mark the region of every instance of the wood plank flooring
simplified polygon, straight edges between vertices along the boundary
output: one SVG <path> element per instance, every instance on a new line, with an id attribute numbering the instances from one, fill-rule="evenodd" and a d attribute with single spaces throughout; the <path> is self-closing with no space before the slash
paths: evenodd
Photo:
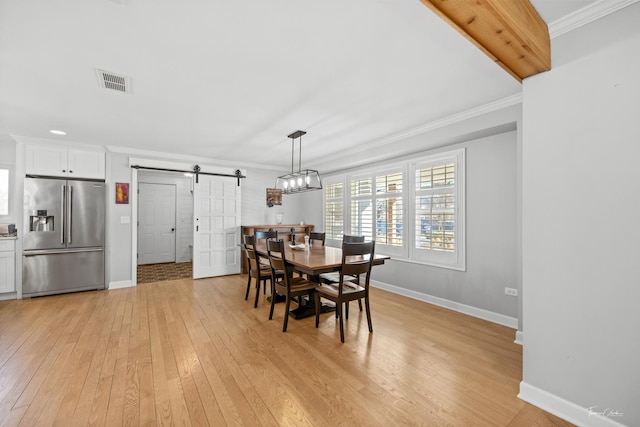
<path id="1" fill-rule="evenodd" d="M 134 288 L 87 292 L 22 300 L 0 301 L 0 425 L 5 426 L 148 426 L 163 425 L 330 426 L 352 425 L 375 426 L 419 425 L 486 426 L 568 426 L 569 424 L 516 398 L 521 377 L 521 347 L 513 343 L 514 330 L 379 290 L 372 290 L 373 335 L 368 333 L 366 319 L 354 303 L 345 326 L 345 344 L 340 343 L 338 326 L 332 313 L 323 314 L 319 330 L 314 327 L 314 319 L 290 320 L 288 333 L 281 333 L 284 305 L 277 304 L 273 320 L 268 321 L 268 304 L 263 297 L 255 310 L 251 298 L 245 302 L 246 275 L 199 280 L 186 279 L 138 285 Z"/>

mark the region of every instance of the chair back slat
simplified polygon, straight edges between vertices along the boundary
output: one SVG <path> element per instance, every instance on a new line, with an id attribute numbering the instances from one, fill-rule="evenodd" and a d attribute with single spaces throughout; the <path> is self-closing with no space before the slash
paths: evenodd
<path id="1" fill-rule="evenodd" d="M 278 231 L 276 230 L 271 229 L 269 230 L 255 230 L 254 234 L 256 241 L 256 242 L 263 239 L 277 239 L 278 237 Z"/>
<path id="2" fill-rule="evenodd" d="M 282 259 L 272 255 L 269 259 L 271 263 L 272 269 L 283 271 L 286 267 L 285 268 L 285 263 Z"/>
<path id="3" fill-rule="evenodd" d="M 343 243 L 363 243 L 365 240 L 365 236 L 359 236 L 347 235 L 343 235 Z"/>
<path id="4" fill-rule="evenodd" d="M 285 259 L 285 255 L 284 242 L 282 239 L 269 239 L 266 241 L 267 245 L 267 252 L 269 257 L 273 256 L 278 258 Z"/>
<path id="5" fill-rule="evenodd" d="M 243 249 L 245 252 L 247 261 L 247 265 L 249 269 L 255 277 L 259 277 L 260 269 L 258 255 L 252 246 L 245 243 L 243 245 Z"/>
<path id="6" fill-rule="evenodd" d="M 275 281 L 277 277 L 285 276 L 283 278 L 285 286 L 288 287 L 293 273 L 292 268 L 286 265 L 284 240 L 280 239 L 277 240 L 273 239 L 267 239 L 267 251 L 268 257 L 271 267 L 273 280 Z"/>
<path id="7" fill-rule="evenodd" d="M 311 232 L 310 235 L 310 239 L 312 244 L 316 242 L 321 241 L 323 246 L 325 245 L 325 241 L 326 233 L 316 232 Z"/>
<path id="8" fill-rule="evenodd" d="M 367 289 L 370 281 L 370 276 L 374 258 L 375 246 L 375 241 L 370 242 L 353 243 L 343 242 L 342 249 L 342 261 L 340 279 L 340 284 L 344 283 L 344 276 L 358 276 L 361 274 L 366 274 L 366 278 L 364 284 Z M 342 293 L 342 285 L 338 288 Z"/>
<path id="9" fill-rule="evenodd" d="M 254 246 L 256 241 L 255 236 L 253 235 L 248 235 L 244 234 L 243 237 L 243 243 L 247 245 Z"/>
<path id="10" fill-rule="evenodd" d="M 343 265 L 342 270 L 343 274 L 346 275 L 357 276 L 355 275 L 363 274 L 368 272 L 370 263 L 368 259 L 362 259 L 364 260 L 353 261 L 349 261 Z"/>

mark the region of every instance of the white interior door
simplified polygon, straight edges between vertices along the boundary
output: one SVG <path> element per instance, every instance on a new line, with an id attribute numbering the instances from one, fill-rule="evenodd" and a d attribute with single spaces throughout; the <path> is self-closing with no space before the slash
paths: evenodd
<path id="1" fill-rule="evenodd" d="M 199 183 L 194 183 L 194 239 L 193 262 L 193 278 L 200 278 L 241 273 L 241 264 L 239 242 L 240 218 L 240 186 L 237 186 L 236 180 L 222 177 L 199 175 Z"/>
<path id="2" fill-rule="evenodd" d="M 176 186 L 165 184 L 139 183 L 138 208 L 138 264 L 145 264 L 169 262 L 175 262 L 176 258 L 175 246 L 176 242 L 175 236 L 176 220 Z"/>

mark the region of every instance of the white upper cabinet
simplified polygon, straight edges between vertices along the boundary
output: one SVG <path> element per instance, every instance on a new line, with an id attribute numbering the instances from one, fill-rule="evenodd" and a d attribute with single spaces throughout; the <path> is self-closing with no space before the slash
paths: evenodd
<path id="1" fill-rule="evenodd" d="M 73 177 L 84 178 L 105 179 L 105 153 L 97 151 L 86 151 L 74 149 L 68 149 L 68 175 L 71 179 Z"/>
<path id="2" fill-rule="evenodd" d="M 39 145 L 26 145 L 26 173 L 33 175 L 58 176 L 67 176 L 67 148 Z"/>
<path id="3" fill-rule="evenodd" d="M 48 146 L 46 145 L 26 145 L 26 174 L 31 175 L 54 176 L 74 178 L 105 179 L 105 153 L 101 151 L 83 150 L 75 148 Z"/>

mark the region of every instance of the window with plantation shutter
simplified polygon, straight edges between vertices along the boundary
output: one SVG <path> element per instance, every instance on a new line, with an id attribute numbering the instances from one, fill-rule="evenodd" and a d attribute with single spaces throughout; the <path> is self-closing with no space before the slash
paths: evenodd
<path id="1" fill-rule="evenodd" d="M 412 254 L 412 258 L 439 266 L 447 267 L 464 270 L 463 217 L 464 150 L 458 150 L 447 155 L 429 158 L 415 164 L 413 169 L 415 178 L 414 189 L 414 234 Z"/>
<path id="2" fill-rule="evenodd" d="M 350 178 L 350 235 L 356 235 L 365 236 L 366 240 L 375 240 L 379 249 L 383 250 L 381 245 L 403 247 L 403 173 L 402 168 L 389 171 L 378 171 L 365 175 Z"/>
<path id="3" fill-rule="evenodd" d="M 332 245 L 339 245 L 343 234 L 366 236 L 365 240 L 376 240 L 376 253 L 389 255 L 394 259 L 465 271 L 465 149 L 458 149 L 399 163 L 383 165 L 373 170 L 332 177 L 325 189 L 325 228 L 328 240 L 333 240 Z"/>
<path id="4" fill-rule="evenodd" d="M 330 239 L 341 240 L 344 233 L 344 183 L 342 182 L 329 183 L 325 183 L 324 230 L 326 234 L 326 239 Z"/>
<path id="5" fill-rule="evenodd" d="M 12 171 L 9 166 L 5 167 L 0 164 L 0 217 L 8 217 L 10 212 L 9 199 L 10 201 L 10 188 Z"/>
<path id="6" fill-rule="evenodd" d="M 427 167 L 416 170 L 416 238 L 415 247 L 421 249 L 446 251 L 453 252 L 455 248 L 455 169 L 453 162 L 436 166 Z"/>

